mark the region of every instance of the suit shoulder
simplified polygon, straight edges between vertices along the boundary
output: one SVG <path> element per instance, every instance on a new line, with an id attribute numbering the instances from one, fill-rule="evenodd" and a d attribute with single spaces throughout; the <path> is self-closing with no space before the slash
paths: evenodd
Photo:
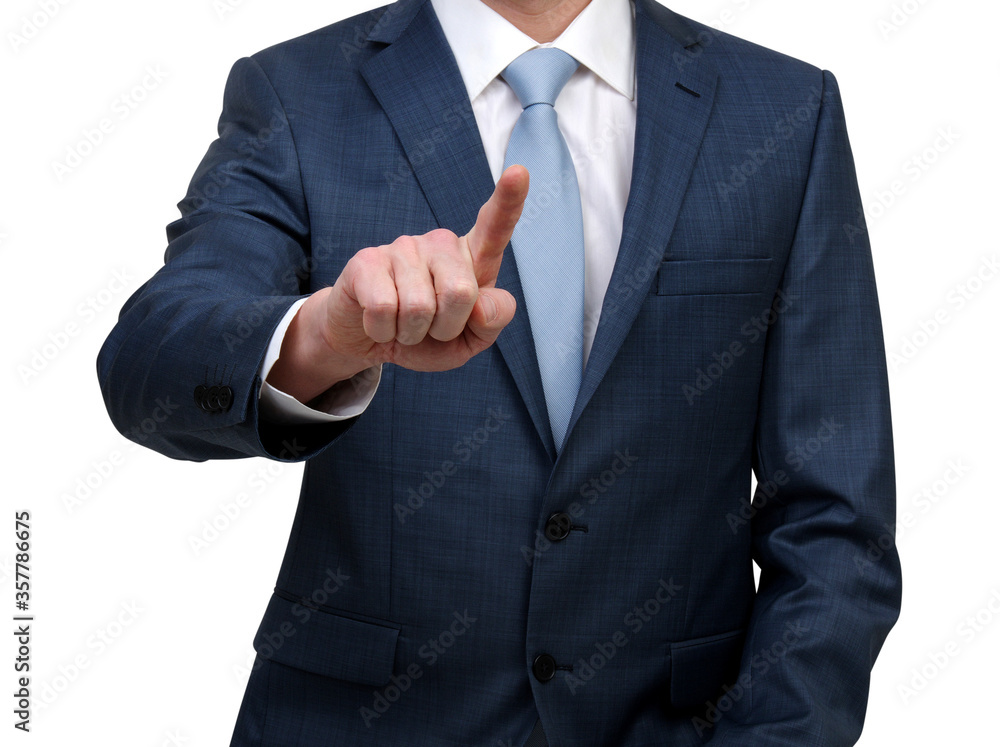
<path id="1" fill-rule="evenodd" d="M 699 42 L 690 52 L 694 56 L 705 56 L 724 78 L 739 79 L 759 90 L 770 90 L 787 93 L 822 84 L 823 69 L 813 64 L 720 30 L 689 18 L 678 16 L 688 27 L 687 34 L 690 40 Z"/>
<path id="2" fill-rule="evenodd" d="M 367 37 L 390 6 L 386 5 L 342 20 L 299 36 L 268 47 L 250 56 L 273 79 L 306 79 L 317 74 L 335 76 L 339 73 L 353 71 L 381 45 L 367 41 Z"/>

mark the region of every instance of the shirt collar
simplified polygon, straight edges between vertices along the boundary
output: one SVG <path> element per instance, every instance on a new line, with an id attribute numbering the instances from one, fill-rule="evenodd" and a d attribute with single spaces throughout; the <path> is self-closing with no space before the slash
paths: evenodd
<path id="1" fill-rule="evenodd" d="M 475 100 L 506 66 L 522 53 L 536 47 L 556 47 L 571 55 L 614 89 L 631 100 L 634 96 L 634 60 L 635 56 L 634 11 L 629 0 L 591 0 L 561 35 L 551 43 L 540 45 L 480 0 L 430 0 L 454 55 L 471 101 Z"/>

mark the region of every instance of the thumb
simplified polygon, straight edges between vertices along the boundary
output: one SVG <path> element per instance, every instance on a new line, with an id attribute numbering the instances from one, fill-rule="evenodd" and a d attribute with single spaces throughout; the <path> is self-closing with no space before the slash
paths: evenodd
<path id="1" fill-rule="evenodd" d="M 476 349 L 476 353 L 480 352 L 493 343 L 502 331 L 513 318 L 516 308 L 516 301 L 510 293 L 503 289 L 489 288 L 480 290 L 478 298 L 467 321 L 467 342 Z"/>
<path id="2" fill-rule="evenodd" d="M 471 254 L 476 278 L 480 287 L 493 287 L 499 271 L 504 250 L 510 240 L 515 226 L 521 214 L 528 191 L 528 172 L 522 165 L 511 165 L 501 176 L 492 195 L 479 211 L 476 223 L 465 237 Z"/>

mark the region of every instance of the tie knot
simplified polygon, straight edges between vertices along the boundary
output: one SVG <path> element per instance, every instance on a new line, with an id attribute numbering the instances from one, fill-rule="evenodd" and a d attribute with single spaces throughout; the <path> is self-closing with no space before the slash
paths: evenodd
<path id="1" fill-rule="evenodd" d="M 543 103 L 553 105 L 565 84 L 579 66 L 579 62 L 566 52 L 555 48 L 535 48 L 522 54 L 513 61 L 501 72 L 501 76 L 511 87 L 525 109 L 534 104 Z"/>

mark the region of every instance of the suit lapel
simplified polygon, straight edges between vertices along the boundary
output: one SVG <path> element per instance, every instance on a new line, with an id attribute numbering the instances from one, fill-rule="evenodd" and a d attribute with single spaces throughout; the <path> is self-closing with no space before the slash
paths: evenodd
<path id="1" fill-rule="evenodd" d="M 636 317 L 659 266 L 674 226 L 711 112 L 717 76 L 716 70 L 698 56 L 700 50 L 691 28 L 683 19 L 652 0 L 636 0 L 636 31 L 637 121 L 630 191 L 624 216 L 622 239 L 570 424 L 570 432 L 615 358 Z"/>
<path id="2" fill-rule="evenodd" d="M 474 224 L 481 205 L 489 198 L 495 186 L 462 77 L 431 6 L 426 0 L 403 0 L 389 7 L 369 34 L 369 40 L 389 44 L 363 64 L 360 71 L 390 120 L 438 224 L 463 236 Z M 508 244 L 496 285 L 513 293 L 519 309 L 496 343 L 513 377 L 548 454 L 555 461 L 555 450 L 523 295 L 512 251 Z"/>
<path id="3" fill-rule="evenodd" d="M 681 17 L 652 0 L 636 0 L 637 122 L 632 174 L 621 243 L 566 439 L 609 368 L 635 320 L 670 237 L 711 111 L 718 73 L 697 54 L 701 51 L 691 27 Z M 401 0 L 387 9 L 370 34 L 368 40 L 388 44 L 363 64 L 360 71 L 393 125 L 438 224 L 463 235 L 474 225 L 479 209 L 495 187 L 461 74 L 430 4 L 423 0 Z M 496 343 L 515 381 L 540 438 L 551 458 L 556 459 L 532 337 L 513 255 L 508 246 L 496 285 L 513 293 L 520 309 Z"/>

